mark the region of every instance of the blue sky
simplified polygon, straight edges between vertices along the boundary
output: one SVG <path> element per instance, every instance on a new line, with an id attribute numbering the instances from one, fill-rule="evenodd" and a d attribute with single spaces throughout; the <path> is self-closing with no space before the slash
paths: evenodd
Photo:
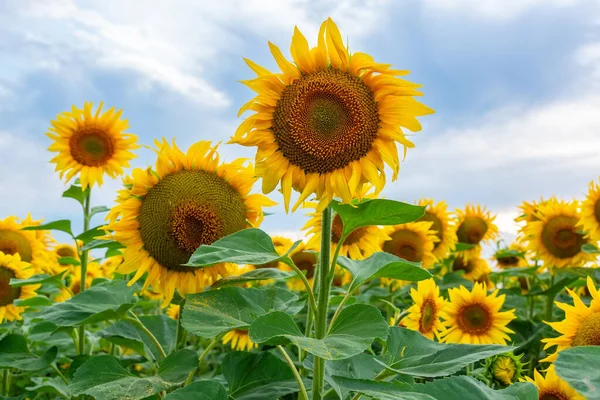
<path id="1" fill-rule="evenodd" d="M 424 84 L 422 101 L 436 110 L 436 114 L 422 119 L 424 129 L 412 138 L 416 145 L 402 165 L 399 180 L 387 185 L 385 197 L 411 202 L 423 196 L 447 201 L 453 209 L 471 202 L 487 205 L 496 215 L 502 233 L 509 239 L 515 230 L 516 207 L 520 202 L 554 194 L 567 199 L 584 196 L 588 182 L 598 177 L 600 167 L 600 5 L 597 1 L 555 0 L 436 0 L 408 1 L 342 0 L 172 1 L 111 0 L 97 1 L 40 0 L 36 1 L 0 0 L 0 208 L 2 216 L 31 212 L 36 219 L 76 218 L 77 211 L 69 200 L 59 198 L 65 187 L 48 163 L 52 155 L 46 151 L 50 140 L 43 134 L 57 113 L 88 100 L 122 108 L 131 128 L 147 146 L 157 137 L 175 138 L 182 149 L 201 139 L 226 141 L 241 121 L 236 112 L 253 94 L 237 81 L 252 76 L 241 56 L 275 70 L 266 41 L 271 40 L 287 52 L 295 24 L 314 45 L 319 24 L 330 15 L 338 24 L 353 51 L 370 52 L 376 60 L 411 70 L 410 80 Z M 283 209 L 276 206 L 276 215 L 266 218 L 263 228 L 273 233 L 298 232 L 306 219 L 301 211 L 282 219 Z M 111 180 L 93 194 L 95 205 L 111 205 L 120 182 Z M 234 145 L 221 145 L 223 158 L 253 157 L 253 150 Z M 155 161 L 151 150 L 141 149 L 133 166 L 146 166 Z M 280 202 L 279 192 L 271 197 Z"/>

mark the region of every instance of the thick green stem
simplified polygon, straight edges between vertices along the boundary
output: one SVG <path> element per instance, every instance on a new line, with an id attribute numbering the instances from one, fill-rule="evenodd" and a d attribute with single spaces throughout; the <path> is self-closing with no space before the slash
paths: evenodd
<path id="1" fill-rule="evenodd" d="M 302 271 L 298 268 L 290 258 L 285 258 L 280 260 L 291 267 L 296 273 L 303 283 L 307 292 L 309 300 L 309 312 L 315 314 L 317 309 L 317 305 L 315 299 L 313 290 L 310 285 L 306 277 Z"/>
<path id="2" fill-rule="evenodd" d="M 9 396 L 10 388 L 10 373 L 9 369 L 5 369 L 3 372 L 3 377 L 2 381 L 3 383 L 2 385 L 3 395 L 7 397 Z"/>
<path id="3" fill-rule="evenodd" d="M 302 378 L 294 364 L 294 363 L 285 350 L 280 344 L 277 347 L 279 351 L 280 351 L 290 367 L 294 375 L 299 386 L 301 392 L 301 396 L 299 396 L 299 400 L 308 400 L 308 395 L 304 384 Z"/>
<path id="4" fill-rule="evenodd" d="M 181 321 L 182 313 L 185 302 L 185 299 L 181 304 L 179 308 L 178 316 L 177 320 L 176 337 L 176 349 L 178 350 L 185 347 L 185 342 L 187 339 L 187 333 L 182 325 Z"/>
<path id="5" fill-rule="evenodd" d="M 166 358 L 167 356 L 161 344 L 148 328 L 144 325 L 134 313 L 130 311 L 129 316 L 124 319 L 130 322 L 138 327 L 146 333 L 146 334 L 152 341 L 158 349 L 162 357 Z"/>
<path id="6" fill-rule="evenodd" d="M 80 253 L 80 270 L 81 274 L 80 279 L 80 292 L 84 292 L 86 290 L 86 286 L 88 254 L 88 249 Z M 88 189 L 87 195 L 84 200 L 83 210 L 84 224 L 83 228 L 83 232 L 87 232 L 89 230 L 90 220 L 90 207 L 91 189 Z M 85 354 L 85 340 L 86 342 L 85 326 L 81 325 L 79 328 L 79 354 Z M 76 243 L 77 248 L 79 243 Z"/>
<path id="7" fill-rule="evenodd" d="M 327 319 L 329 296 L 330 289 L 329 272 L 331 241 L 332 215 L 332 210 L 329 206 L 322 212 L 321 242 L 319 268 L 319 282 L 320 286 L 319 291 L 317 311 L 315 321 L 315 337 L 318 339 L 323 339 L 327 331 Z M 313 377 L 312 400 L 321 400 L 323 392 L 324 378 L 325 360 L 319 357 L 314 357 L 314 364 Z"/>
<path id="8" fill-rule="evenodd" d="M 555 297 L 555 295 L 548 295 L 546 299 L 546 322 L 552 322 L 553 318 L 553 305 Z M 550 279 L 549 288 L 552 288 L 554 285 L 554 277 L 553 272 L 554 271 L 550 270 L 551 277 Z"/>

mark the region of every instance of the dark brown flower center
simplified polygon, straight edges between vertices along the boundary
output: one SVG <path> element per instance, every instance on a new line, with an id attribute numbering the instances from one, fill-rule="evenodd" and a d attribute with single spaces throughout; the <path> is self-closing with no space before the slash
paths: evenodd
<path id="1" fill-rule="evenodd" d="M 316 253 L 307 251 L 302 251 L 295 254 L 291 257 L 295 265 L 302 271 L 306 271 L 305 275 L 308 280 L 314 276 L 315 269 L 317 262 L 317 257 Z"/>
<path id="2" fill-rule="evenodd" d="M 31 262 L 32 258 L 32 250 L 27 238 L 17 231 L 5 230 L 0 230 L 0 252 L 3 252 L 4 254 L 11 255 L 19 254 L 22 261 L 27 262 Z"/>
<path id="3" fill-rule="evenodd" d="M 61 247 L 56 250 L 56 254 L 60 257 L 71 257 L 76 258 L 78 255 L 74 249 L 70 247 L 64 246 L 65 247 Z"/>
<path id="4" fill-rule="evenodd" d="M 482 240 L 486 233 L 488 229 L 488 225 L 483 218 L 474 216 L 469 216 L 471 217 L 466 217 L 459 227 L 457 231 L 457 236 L 460 243 L 474 244 L 478 244 Z"/>
<path id="5" fill-rule="evenodd" d="M 383 249 L 384 251 L 397 256 L 405 260 L 413 262 L 421 262 L 423 258 L 423 245 L 422 240 L 419 234 L 413 231 L 406 229 L 400 229 L 390 235 L 391 239 L 383 243 Z"/>
<path id="6" fill-rule="evenodd" d="M 476 263 L 474 259 L 470 259 L 469 261 L 465 262 L 465 260 L 461 257 L 457 257 L 454 261 L 452 265 L 452 270 L 455 272 L 462 271 L 460 270 L 465 271 L 465 275 L 471 272 L 475 269 Z"/>
<path id="7" fill-rule="evenodd" d="M 600 223 L 600 199 L 596 201 L 594 208 L 594 215 L 597 222 Z"/>
<path id="8" fill-rule="evenodd" d="M 421 317 L 419 321 L 419 331 L 422 333 L 427 333 L 431 331 L 433 327 L 435 321 L 436 315 L 436 310 L 435 301 L 430 298 L 426 299 L 421 308 Z"/>
<path id="9" fill-rule="evenodd" d="M 115 152 L 115 144 L 113 138 L 102 128 L 95 126 L 86 126 L 84 125 L 79 127 L 70 138 L 69 143 L 70 153 L 74 160 L 83 165 L 95 167 L 105 165 L 109 159 L 111 159 Z"/>
<path id="10" fill-rule="evenodd" d="M 573 257 L 581 251 L 581 246 L 586 243 L 583 235 L 579 233 L 576 226 L 578 221 L 576 217 L 564 216 L 557 216 L 548 220 L 545 224 L 542 232 L 541 239 L 543 244 L 549 253 L 560 259 Z"/>
<path id="11" fill-rule="evenodd" d="M 592 314 L 585 319 L 579 328 L 573 340 L 573 346 L 600 346 L 600 312 Z"/>
<path id="12" fill-rule="evenodd" d="M 427 211 L 418 221 L 419 222 L 423 221 L 428 222 L 432 222 L 430 229 L 431 230 L 436 232 L 436 236 L 440 240 L 434 244 L 434 249 L 437 248 L 444 238 L 443 226 L 442 222 L 438 216 L 432 213 Z"/>
<path id="13" fill-rule="evenodd" d="M 470 304 L 462 307 L 458 312 L 457 323 L 460 329 L 464 332 L 471 334 L 482 334 L 488 332 L 492 324 L 492 318 L 489 310 L 483 304 Z"/>
<path id="14" fill-rule="evenodd" d="M 284 157 L 307 173 L 328 173 L 342 168 L 366 155 L 371 149 L 379 128 L 379 110 L 372 91 L 359 78 L 345 72 L 329 68 L 302 76 L 284 89 L 273 114 L 272 131 Z"/>
<path id="15" fill-rule="evenodd" d="M 515 256 L 510 256 L 506 257 L 501 257 L 497 258 L 497 262 L 501 268 L 507 268 L 514 267 L 519 264 L 519 258 Z"/>
<path id="16" fill-rule="evenodd" d="M 21 288 L 13 287 L 9 284 L 10 280 L 16 277 L 14 272 L 6 267 L 0 266 L 0 307 L 12 304 L 14 300 L 19 298 L 21 292 Z"/>
<path id="17" fill-rule="evenodd" d="M 539 400 L 569 400 L 569 397 L 563 393 L 553 390 L 543 390 L 545 391 L 539 393 Z"/>

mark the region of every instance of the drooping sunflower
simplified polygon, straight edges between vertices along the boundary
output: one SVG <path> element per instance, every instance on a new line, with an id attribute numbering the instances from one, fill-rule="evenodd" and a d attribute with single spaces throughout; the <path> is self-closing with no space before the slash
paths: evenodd
<path id="1" fill-rule="evenodd" d="M 437 260 L 433 253 L 435 243 L 439 240 L 434 231 L 431 230 L 432 222 L 413 222 L 404 224 L 386 227 L 385 231 L 390 238 L 389 240 L 385 240 L 381 245 L 383 251 L 397 256 L 405 260 L 413 262 L 421 262 L 422 268 L 430 268 Z"/>
<path id="2" fill-rule="evenodd" d="M 128 199 L 120 192 L 117 205 L 108 213 L 108 227 L 115 239 L 126 246 L 123 256 L 124 260 L 117 271 L 125 274 L 135 272 L 130 284 L 138 280 L 147 272 L 145 286 L 152 285 L 153 289 L 163 295 L 163 308 L 169 304 L 176 289 L 181 295 L 198 292 L 221 277 L 229 274 L 232 264 L 219 264 L 204 268 L 195 268 L 184 266 L 197 248 L 204 244 L 210 244 L 223 237 L 246 228 L 259 225 L 263 218 L 262 207 L 276 204 L 263 195 L 249 193 L 257 178 L 253 176 L 253 168 L 241 159 L 229 164 L 220 164 L 217 149 L 205 140 L 191 146 L 185 154 L 174 144 L 170 146 L 166 141 L 158 142 L 156 172 L 149 169 L 134 169 L 131 182 Z"/>
<path id="3" fill-rule="evenodd" d="M 314 280 L 314 275 L 318 260 L 318 254 L 316 248 L 309 246 L 303 242 L 296 247 L 289 255 L 289 256 L 297 267 L 304 272 L 309 283 L 312 287 Z M 306 289 L 301 279 L 294 277 L 287 280 L 287 285 L 291 290 L 302 291 L 306 290 Z M 291 267 L 285 264 L 281 267 L 285 271 L 292 271 Z"/>
<path id="4" fill-rule="evenodd" d="M 456 234 L 456 230 L 452 223 L 451 215 L 447 212 L 447 205 L 443 200 L 435 204 L 433 199 L 421 199 L 418 203 L 419 206 L 426 206 L 425 215 L 417 221 L 428 221 L 432 222 L 431 230 L 435 231 L 436 235 L 439 240 L 434 245 L 433 255 L 439 260 L 445 259 L 456 244 L 458 240 Z"/>
<path id="5" fill-rule="evenodd" d="M 455 272 L 464 271 L 463 278 L 476 282 L 484 278 L 491 270 L 486 260 L 479 256 L 466 258 L 459 255 L 453 260 L 451 267 L 452 271 Z"/>
<path id="6" fill-rule="evenodd" d="M 10 216 L 0 221 L 0 252 L 9 255 L 13 255 L 18 254 L 23 262 L 29 263 L 35 268 L 37 273 L 47 272 L 52 273 L 56 263 L 56 258 L 47 248 L 49 240 L 49 233 L 46 231 L 27 231 L 21 229 L 30 226 L 39 226 L 41 221 L 34 221 L 29 214 L 25 219 L 21 221 L 14 216 Z"/>
<path id="7" fill-rule="evenodd" d="M 468 204 L 464 210 L 456 210 L 457 217 L 456 226 L 456 234 L 459 242 L 476 246 L 468 251 L 461 252 L 464 257 L 476 256 L 480 250 L 480 245 L 497 237 L 498 235 L 498 228 L 494 223 L 495 216 L 492 216 L 491 213 L 479 205 L 475 206 Z"/>
<path id="8" fill-rule="evenodd" d="M 527 376 L 525 377 L 525 381 L 535 384 L 538 389 L 538 400 L 585 400 L 585 397 L 576 392 L 568 383 L 560 378 L 556 373 L 553 365 L 547 369 L 544 377 L 536 370 L 534 370 L 534 380 Z"/>
<path id="9" fill-rule="evenodd" d="M 56 120 L 51 121 L 51 126 L 46 135 L 54 141 L 48 150 L 59 153 L 50 161 L 56 165 L 56 169 L 67 182 L 79 173 L 80 182 L 83 190 L 103 183 L 103 175 L 106 174 L 113 178 L 124 173 L 124 168 L 129 168 L 129 161 L 136 157 L 131 151 L 138 148 L 136 135 L 123 132 L 128 128 L 128 121 L 121 119 L 122 110 L 117 111 L 114 107 L 101 114 L 103 105 L 102 102 L 94 114 L 92 102 L 85 102 L 82 110 L 73 106 L 71 112 L 64 112 L 58 115 Z"/>
<path id="10" fill-rule="evenodd" d="M 25 311 L 25 307 L 20 307 L 13 304 L 14 300 L 21 299 L 26 299 L 36 295 L 35 290 L 41 285 L 30 285 L 19 287 L 12 287 L 9 283 L 11 279 L 27 279 L 34 275 L 35 270 L 29 263 L 22 261 L 19 253 L 11 254 L 6 254 L 0 251 L 0 324 L 5 320 L 9 321 L 22 320 L 21 314 Z"/>
<path id="11" fill-rule="evenodd" d="M 584 230 L 587 231 L 592 242 L 600 242 L 600 184 L 593 181 L 589 183 L 589 190 L 586 199 L 581 204 L 581 220 Z"/>
<path id="12" fill-rule="evenodd" d="M 314 192 L 319 202 L 317 211 L 322 211 L 335 196 L 347 203 L 360 195 L 363 183 L 371 182 L 380 191 L 385 184 L 384 164 L 388 164 L 393 170 L 393 181 L 397 178 L 399 167 L 397 142 L 406 149 L 415 146 L 405 137 L 402 127 L 417 132 L 422 128 L 416 117 L 434 112 L 412 98 L 422 94 L 416 89 L 420 86 L 397 77 L 409 72 L 391 69 L 389 64 L 376 63 L 368 54 L 349 52 L 336 25 L 328 18 L 320 27 L 317 47 L 311 49 L 302 33 L 296 27 L 292 38 L 291 53 L 294 63 L 287 60 L 277 46 L 269 42 L 271 51 L 281 71 L 273 73 L 249 60 L 247 64 L 257 74 L 257 78 L 242 82 L 258 94 L 240 109 L 240 114 L 249 110 L 256 112 L 241 123 L 230 142 L 248 146 L 257 146 L 256 175 L 263 178 L 263 193 L 270 193 L 280 183 L 287 210 L 292 189 L 299 192 L 300 196 L 294 210 Z"/>
<path id="13" fill-rule="evenodd" d="M 527 250 L 519 243 L 515 242 L 510 244 L 508 248 L 498 249 L 494 254 L 492 258 L 500 269 L 506 269 L 515 268 L 526 267 L 528 264 L 526 256 Z"/>
<path id="14" fill-rule="evenodd" d="M 414 303 L 408 310 L 408 315 L 403 320 L 403 325 L 410 329 L 418 331 L 426 337 L 433 340 L 434 336 L 438 337 L 440 331 L 445 330 L 445 324 L 440 317 L 447 304 L 446 300 L 440 296 L 439 289 L 432 278 L 427 280 L 419 281 L 417 285 L 417 290 L 411 287 L 410 295 Z"/>
<path id="15" fill-rule="evenodd" d="M 596 288 L 591 277 L 587 277 L 587 288 L 592 298 L 589 307 L 584 304 L 581 299 L 575 292 L 568 288 L 567 291 L 573 299 L 574 306 L 565 303 L 555 302 L 556 306 L 565 312 L 565 318 L 559 322 L 547 322 L 553 329 L 562 335 L 555 338 L 547 338 L 542 340 L 545 345 L 544 350 L 556 346 L 556 352 L 550 355 L 542 361 L 552 362 L 555 361 L 560 351 L 567 348 L 579 346 L 600 346 L 600 293 Z"/>
<path id="16" fill-rule="evenodd" d="M 554 267 L 558 268 L 579 266 L 595 259 L 594 255 L 582 251 L 581 246 L 589 242 L 579 227 L 580 219 L 577 201 L 570 202 L 558 201 L 547 203 L 538 207 L 539 220 L 528 222 L 525 228 L 525 233 L 528 239 L 527 248 L 544 262 L 545 266 L 549 268 Z"/>
<path id="17" fill-rule="evenodd" d="M 231 347 L 233 350 L 246 351 L 250 351 L 253 349 L 258 347 L 258 345 L 250 340 L 249 334 L 247 330 L 239 329 L 235 329 L 226 333 L 221 340 L 223 344 L 231 343 Z"/>
<path id="18" fill-rule="evenodd" d="M 497 296 L 498 290 L 488 295 L 486 285 L 481 283 L 475 283 L 471 292 L 461 285 L 460 288 L 451 288 L 448 292 L 450 300 L 449 304 L 441 315 L 446 321 L 447 328 L 440 335 L 441 341 L 449 343 L 482 344 L 506 344 L 509 339 L 508 333 L 515 333 L 507 327 L 508 323 L 515 318 L 514 310 L 500 312 L 506 295 Z"/>

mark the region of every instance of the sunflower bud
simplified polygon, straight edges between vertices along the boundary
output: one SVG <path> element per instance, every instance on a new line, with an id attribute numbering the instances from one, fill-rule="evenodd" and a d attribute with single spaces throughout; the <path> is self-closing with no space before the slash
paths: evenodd
<path id="1" fill-rule="evenodd" d="M 517 356 L 512 353 L 506 353 L 487 358 L 485 365 L 485 375 L 494 382 L 502 386 L 508 386 L 522 378 L 524 363 L 521 362 L 522 354 Z"/>

